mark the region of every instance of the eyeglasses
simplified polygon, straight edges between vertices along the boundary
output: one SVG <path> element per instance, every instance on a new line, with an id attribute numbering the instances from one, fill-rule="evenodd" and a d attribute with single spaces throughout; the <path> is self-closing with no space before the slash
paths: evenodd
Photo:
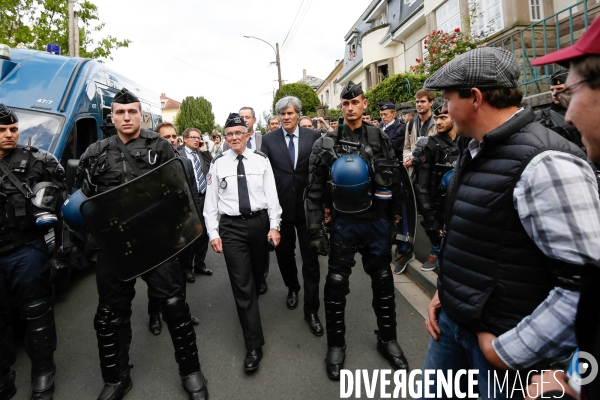
<path id="1" fill-rule="evenodd" d="M 201 137 L 193 136 L 188 136 L 187 139 L 196 140 L 201 140 Z"/>
<path id="2" fill-rule="evenodd" d="M 227 137 L 231 137 L 235 136 L 239 138 L 246 134 L 246 132 L 242 131 L 237 131 L 233 132 L 225 133 L 224 135 L 227 139 Z"/>
<path id="3" fill-rule="evenodd" d="M 573 92 L 573 90 L 579 86 L 584 83 L 589 82 L 598 78 L 599 77 L 595 75 L 591 75 L 571 85 L 564 88 L 563 90 L 557 91 L 554 94 L 556 95 L 565 93 L 567 96 L 571 96 Z"/>

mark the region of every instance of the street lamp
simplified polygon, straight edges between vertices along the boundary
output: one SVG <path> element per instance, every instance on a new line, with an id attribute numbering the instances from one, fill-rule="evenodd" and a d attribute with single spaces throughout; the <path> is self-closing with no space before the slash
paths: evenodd
<path id="1" fill-rule="evenodd" d="M 276 47 L 274 47 L 268 42 L 264 40 L 257 37 L 244 35 L 245 38 L 249 38 L 259 40 L 267 44 L 274 50 L 276 57 L 276 63 L 278 70 L 278 75 L 279 89 L 281 89 L 283 84 L 282 85 L 281 73 L 281 69 L 279 51 L 279 45 L 280 44 L 276 43 Z"/>

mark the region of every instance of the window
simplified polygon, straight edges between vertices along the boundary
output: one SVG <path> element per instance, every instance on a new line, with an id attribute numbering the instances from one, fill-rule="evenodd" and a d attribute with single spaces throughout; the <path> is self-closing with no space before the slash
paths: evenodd
<path id="1" fill-rule="evenodd" d="M 378 65 L 377 70 L 377 83 L 380 83 L 385 80 L 388 76 L 388 65 L 386 64 L 382 64 L 384 65 Z"/>
<path id="2" fill-rule="evenodd" d="M 451 32 L 456 28 L 460 28 L 461 24 L 459 2 L 458 0 L 449 0 L 436 10 L 437 29 L 446 32 Z"/>
<path id="3" fill-rule="evenodd" d="M 328 104 L 330 103 L 330 99 L 329 90 L 326 90 L 325 95 L 326 103 L 324 104 Z"/>
<path id="4" fill-rule="evenodd" d="M 371 74 L 371 70 L 370 68 L 366 68 L 365 71 L 366 80 L 367 88 L 371 88 L 374 86 L 372 80 Z"/>
<path id="5" fill-rule="evenodd" d="M 378 26 L 387 23 L 386 13 L 384 12 L 379 16 L 377 17 L 373 24 L 373 26 Z"/>
<path id="6" fill-rule="evenodd" d="M 542 7 L 542 0 L 529 0 L 530 8 L 530 12 L 531 20 L 533 21 L 537 21 L 542 19 L 543 12 Z"/>
<path id="7" fill-rule="evenodd" d="M 469 3 L 470 7 L 476 7 L 477 18 L 473 24 L 473 35 L 476 36 L 485 37 L 499 31 L 504 28 L 502 9 L 502 4 L 501 0 L 470 0 Z"/>
<path id="8" fill-rule="evenodd" d="M 333 85 L 334 94 L 338 92 L 337 81 L 335 81 L 334 80 Z"/>
<path id="9" fill-rule="evenodd" d="M 166 105 L 166 100 L 161 100 L 161 109 L 164 109 Z"/>

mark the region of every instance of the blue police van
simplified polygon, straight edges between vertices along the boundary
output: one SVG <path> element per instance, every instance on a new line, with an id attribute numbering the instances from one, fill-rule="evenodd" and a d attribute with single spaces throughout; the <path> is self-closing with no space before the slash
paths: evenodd
<path id="1" fill-rule="evenodd" d="M 136 94 L 142 105 L 142 127 L 152 129 L 162 121 L 159 96 L 96 61 L 88 59 L 67 57 L 42 51 L 23 49 L 12 49 L 4 45 L 0 45 L 0 102 L 10 107 L 19 119 L 19 144 L 28 144 L 51 153 L 56 157 L 67 171 L 67 178 L 69 177 L 68 160 L 78 159 L 89 145 L 98 140 L 116 133 L 110 119 L 112 99 L 119 90 L 124 87 Z M 53 233 L 47 235 L 47 244 L 52 249 L 54 241 Z"/>

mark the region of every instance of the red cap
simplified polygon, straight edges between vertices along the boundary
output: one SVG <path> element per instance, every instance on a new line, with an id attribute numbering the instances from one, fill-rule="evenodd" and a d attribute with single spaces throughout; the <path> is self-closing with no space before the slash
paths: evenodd
<path id="1" fill-rule="evenodd" d="M 596 18 L 596 20 L 590 25 L 588 29 L 574 45 L 535 59 L 531 62 L 531 66 L 537 66 L 555 63 L 568 68 L 571 60 L 578 57 L 588 55 L 600 55 L 600 18 Z"/>

